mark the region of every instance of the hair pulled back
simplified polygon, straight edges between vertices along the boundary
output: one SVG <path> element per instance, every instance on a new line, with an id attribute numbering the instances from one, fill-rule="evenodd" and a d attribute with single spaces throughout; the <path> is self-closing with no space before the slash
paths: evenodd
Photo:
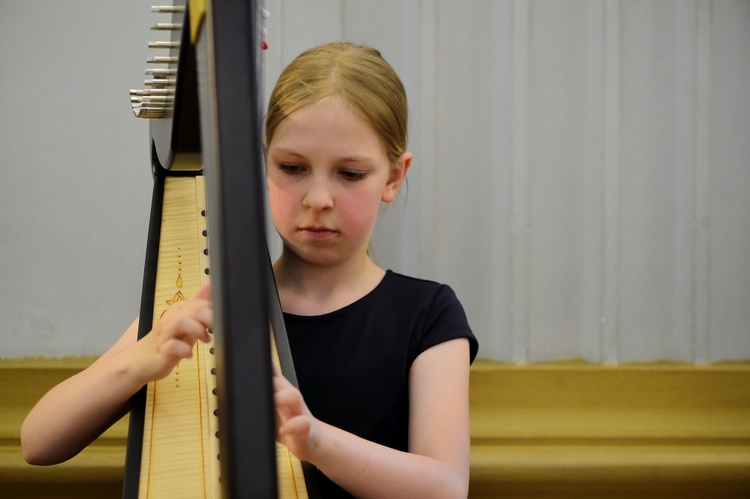
<path id="1" fill-rule="evenodd" d="M 311 48 L 301 54 L 284 69 L 271 94 L 265 123 L 266 145 L 270 144 L 279 125 L 292 113 L 306 106 L 328 100 L 339 101 L 348 106 L 372 127 L 384 148 L 387 157 L 394 163 L 406 150 L 408 111 L 404 86 L 394 70 L 375 49 L 346 42 L 335 42 Z"/>

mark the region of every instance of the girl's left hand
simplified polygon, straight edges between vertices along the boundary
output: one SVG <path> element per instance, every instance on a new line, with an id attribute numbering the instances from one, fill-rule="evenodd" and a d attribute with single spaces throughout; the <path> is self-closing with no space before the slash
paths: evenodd
<path id="1" fill-rule="evenodd" d="M 312 462 L 314 455 L 320 444 L 321 423 L 312 415 L 304 401 L 301 392 L 284 377 L 279 367 L 273 364 L 273 379 L 275 406 L 277 419 L 277 440 L 288 447 L 291 452 L 299 459 Z"/>

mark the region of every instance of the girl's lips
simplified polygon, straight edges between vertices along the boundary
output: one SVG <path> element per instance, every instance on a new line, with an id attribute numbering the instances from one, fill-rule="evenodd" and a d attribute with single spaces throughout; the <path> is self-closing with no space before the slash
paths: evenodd
<path id="1" fill-rule="evenodd" d="M 300 230 L 301 233 L 308 237 L 312 239 L 323 239 L 328 238 L 336 234 L 336 231 L 334 230 L 322 227 L 302 227 Z"/>

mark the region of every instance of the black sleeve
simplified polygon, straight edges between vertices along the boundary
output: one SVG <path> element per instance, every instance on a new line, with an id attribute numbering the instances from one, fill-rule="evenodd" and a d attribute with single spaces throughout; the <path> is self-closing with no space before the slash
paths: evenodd
<path id="1" fill-rule="evenodd" d="M 475 359 L 478 351 L 478 342 L 470 327 L 463 307 L 452 289 L 446 285 L 442 285 L 437 290 L 427 311 L 422 330 L 417 344 L 413 346 L 413 350 L 410 356 L 411 361 L 428 349 L 440 343 L 458 338 L 468 338 L 470 346 L 470 363 Z"/>

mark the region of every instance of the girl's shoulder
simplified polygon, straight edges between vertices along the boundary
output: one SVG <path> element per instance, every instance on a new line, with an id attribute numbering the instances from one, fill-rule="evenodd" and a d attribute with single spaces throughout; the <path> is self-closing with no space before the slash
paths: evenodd
<path id="1" fill-rule="evenodd" d="M 403 324 L 412 324 L 415 334 L 414 338 L 418 344 L 416 354 L 441 342 L 465 336 L 469 341 L 472 361 L 478 353 L 478 342 L 470 327 L 466 313 L 454 290 L 448 285 L 425 279 L 403 275 L 389 270 L 377 290 L 378 297 L 372 296 L 378 302 L 384 317 L 388 315 L 382 307 L 388 307 L 393 310 L 397 321 Z"/>
<path id="2" fill-rule="evenodd" d="M 392 301 L 402 299 L 415 308 L 426 307 L 432 307 L 436 305 L 446 305 L 462 307 L 454 291 L 449 285 L 426 279 L 404 275 L 387 269 L 385 276 L 379 286 L 372 293 L 387 297 Z"/>
<path id="3" fill-rule="evenodd" d="M 405 289 L 422 293 L 435 293 L 441 288 L 445 287 L 450 288 L 446 285 L 435 281 L 406 275 L 390 270 L 386 270 L 385 276 L 379 286 L 398 288 L 396 289 Z"/>

